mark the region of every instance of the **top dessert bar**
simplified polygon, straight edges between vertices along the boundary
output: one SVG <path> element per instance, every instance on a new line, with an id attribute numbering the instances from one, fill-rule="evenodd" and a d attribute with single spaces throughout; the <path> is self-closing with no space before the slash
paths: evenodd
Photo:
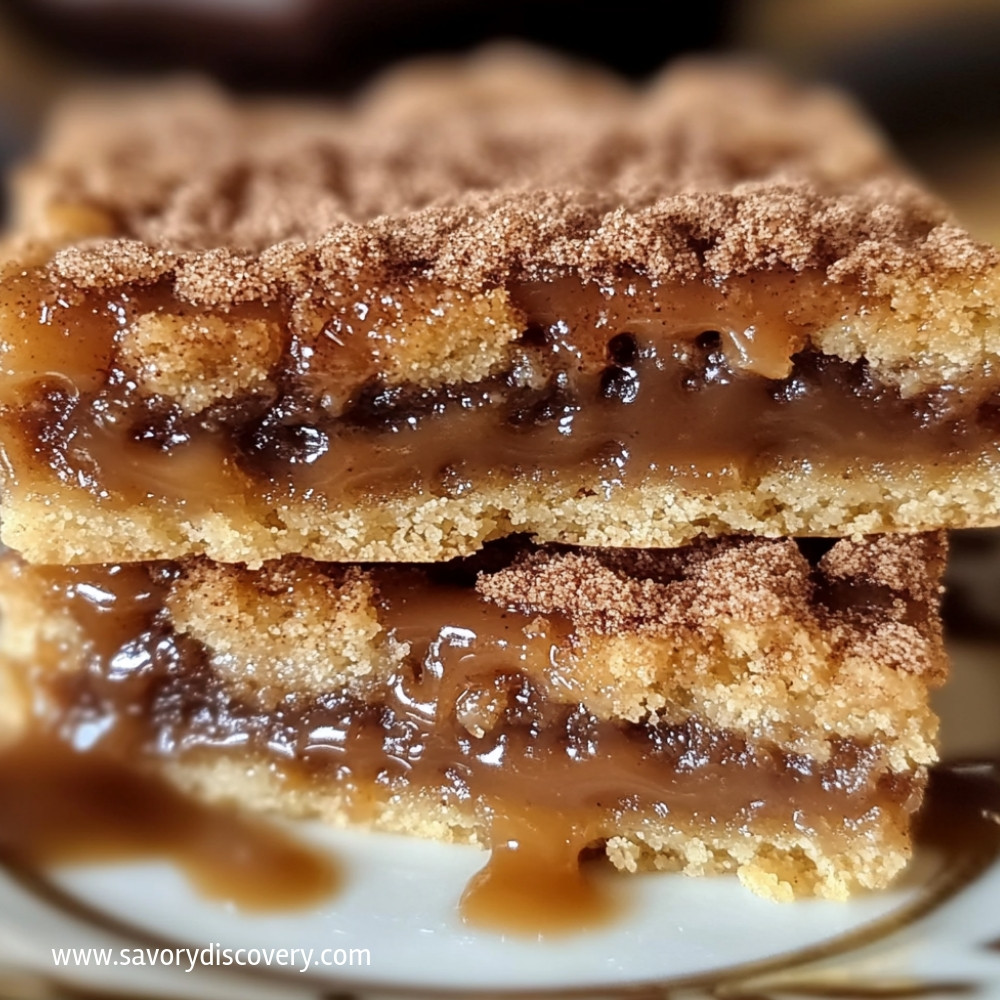
<path id="1" fill-rule="evenodd" d="M 63 110 L 38 156 L 18 174 L 0 298 L 0 420 L 3 540 L 37 562 L 113 561 L 198 555 L 253 564 L 290 552 L 328 560 L 437 560 L 467 553 L 508 532 L 591 546 L 675 546 L 698 534 L 842 535 L 1000 523 L 1000 255 L 962 232 L 943 206 L 917 184 L 845 99 L 826 90 L 801 88 L 760 69 L 713 63 L 682 63 L 642 89 L 530 54 L 496 51 L 397 71 L 347 106 L 237 103 L 197 83 L 79 100 Z"/>

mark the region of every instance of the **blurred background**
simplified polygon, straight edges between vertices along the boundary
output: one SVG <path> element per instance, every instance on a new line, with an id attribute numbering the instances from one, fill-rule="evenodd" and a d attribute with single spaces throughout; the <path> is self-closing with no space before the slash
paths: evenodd
<path id="1" fill-rule="evenodd" d="M 462 51 L 499 38 L 527 40 L 602 63 L 634 78 L 643 78 L 679 52 L 738 50 L 760 54 L 801 74 L 835 82 L 854 93 L 931 183 L 951 201 L 966 224 L 984 238 L 1000 242 L 1000 8 L 999 0 L 708 0 L 662 8 L 654 24 L 646 24 L 650 5 L 624 0 L 608 6 L 561 0 L 295 0 L 0 0 L 0 166 L 30 147 L 47 104 L 60 93 L 94 77 L 188 71 L 207 73 L 239 91 L 344 94 L 360 86 L 382 67 L 412 54 Z"/>
<path id="2" fill-rule="evenodd" d="M 708 0 L 662 7 L 651 25 L 649 4 L 626 0 L 600 5 L 566 0 L 119 0 L 0 0 L 0 170 L 31 150 L 52 101 L 79 86 L 99 80 L 191 71 L 211 76 L 236 91 L 340 96 L 351 93 L 384 67 L 412 55 L 464 51 L 497 39 L 520 39 L 597 62 L 639 81 L 679 54 L 694 52 L 741 52 L 763 57 L 801 76 L 833 82 L 854 94 L 930 184 L 952 204 L 962 222 L 982 239 L 1000 243 L 1000 0 Z M 995 644 L 1000 634 L 1000 532 L 967 532 L 954 536 L 946 614 L 951 639 L 967 643 L 965 677 L 981 687 L 982 697 L 971 700 L 991 716 L 986 731 L 1000 729 L 993 718 L 1000 703 L 1000 677 Z M 972 725 L 949 726 L 945 710 L 945 737 L 955 752 L 980 750 L 960 743 Z"/>

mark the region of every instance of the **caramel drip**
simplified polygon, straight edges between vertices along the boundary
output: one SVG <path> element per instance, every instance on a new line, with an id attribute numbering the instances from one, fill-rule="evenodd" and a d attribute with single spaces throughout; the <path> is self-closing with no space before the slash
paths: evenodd
<path id="1" fill-rule="evenodd" d="M 179 792 L 155 774 L 137 770 L 116 757 L 98 752 L 79 753 L 51 733 L 38 732 L 0 751 L 0 852 L 22 864 L 40 865 L 94 863 L 164 858 L 177 865 L 203 895 L 249 910 L 272 910 L 308 907 L 333 894 L 340 884 L 340 875 L 334 863 L 326 856 L 304 846 L 261 821 L 224 808 L 203 805 Z"/>
<path id="2" fill-rule="evenodd" d="M 582 930 L 610 922 L 620 910 L 620 903 L 609 884 L 596 879 L 593 866 L 581 863 L 580 854 L 594 839 L 588 828 L 594 817 L 535 812 L 520 815 L 507 811 L 495 818 L 490 833 L 492 848 L 489 862 L 468 883 L 460 903 L 461 916 L 469 924 L 505 932 L 529 935 L 553 935 Z"/>
<path id="3" fill-rule="evenodd" d="M 541 680 L 557 660 L 568 627 L 567 623 L 533 620 L 486 605 L 471 591 L 455 588 L 445 595 L 416 581 L 383 585 L 382 614 L 396 640 L 409 643 L 413 660 L 420 665 L 416 681 L 409 689 L 409 697 L 422 704 L 434 707 L 435 726 L 463 728 L 471 734 L 486 733 L 500 722 L 508 693 L 497 687 L 496 678 L 516 672 Z M 491 853 L 488 864 L 470 880 L 459 905 L 462 916 L 468 924 L 516 934 L 556 934 L 584 929 L 611 920 L 616 910 L 607 888 L 590 879 L 578 861 L 581 851 L 602 839 L 598 811 L 566 811 L 535 801 L 523 811 L 519 804 L 529 790 L 515 781 L 505 793 L 494 787 L 483 811 Z M 450 620 L 460 624 L 441 626 L 443 605 Z"/>

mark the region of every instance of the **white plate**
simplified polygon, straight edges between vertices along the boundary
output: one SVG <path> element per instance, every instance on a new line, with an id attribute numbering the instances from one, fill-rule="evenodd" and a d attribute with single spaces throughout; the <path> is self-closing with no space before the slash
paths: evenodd
<path id="1" fill-rule="evenodd" d="M 128 996 L 135 998 L 295 998 L 497 992 L 569 995 L 714 996 L 936 997 L 969 994 L 1000 998 L 1000 824 L 983 810 L 1000 812 L 1000 784 L 994 775 L 969 770 L 956 780 L 961 796 L 950 802 L 930 796 L 944 848 L 927 838 L 906 878 L 896 888 L 840 904 L 818 901 L 778 905 L 753 897 L 732 878 L 690 879 L 678 875 L 608 876 L 626 900 L 624 916 L 604 928 L 567 937 L 536 940 L 472 931 L 456 918 L 456 902 L 467 879 L 485 860 L 480 851 L 389 836 L 327 831 L 308 824 L 297 828 L 302 835 L 332 848 L 350 875 L 345 890 L 329 903 L 307 912 L 251 916 L 199 898 L 170 866 L 153 864 L 79 867 L 42 876 L 7 869 L 0 874 L 0 998 Z M 955 649 L 955 678 L 940 700 L 946 757 L 1000 757 L 1000 648 L 966 645 Z M 260 965 L 250 967 L 190 965 L 133 964 L 154 949 L 260 949 Z M 110 965 L 55 966 L 52 949 L 111 948 Z M 294 949 L 313 950 L 309 968 L 299 951 L 292 966 L 265 965 L 265 954 Z"/>

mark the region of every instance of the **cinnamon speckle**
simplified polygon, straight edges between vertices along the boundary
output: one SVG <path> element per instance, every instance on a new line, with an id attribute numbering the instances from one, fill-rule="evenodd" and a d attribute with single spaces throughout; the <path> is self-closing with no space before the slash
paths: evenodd
<path id="1" fill-rule="evenodd" d="M 573 273 L 592 280 L 634 270 L 657 280 L 720 280 L 764 268 L 824 269 L 831 281 L 875 281 L 887 272 L 977 271 L 997 266 L 997 254 L 955 227 L 944 208 L 913 181 L 846 99 L 825 90 L 801 88 L 757 67 L 695 61 L 677 64 L 643 89 L 529 53 L 493 49 L 462 61 L 421 64 L 398 70 L 349 105 L 316 107 L 237 102 L 204 85 L 185 83 L 70 102 L 57 121 L 50 142 L 23 181 L 32 194 L 20 230 L 44 237 L 46 211 L 77 203 L 115 222 L 115 232 L 59 251 L 50 265 L 57 275 L 84 288 L 168 279 L 181 299 L 212 306 L 305 293 L 365 272 L 411 273 L 475 292 L 510 280 Z"/>

